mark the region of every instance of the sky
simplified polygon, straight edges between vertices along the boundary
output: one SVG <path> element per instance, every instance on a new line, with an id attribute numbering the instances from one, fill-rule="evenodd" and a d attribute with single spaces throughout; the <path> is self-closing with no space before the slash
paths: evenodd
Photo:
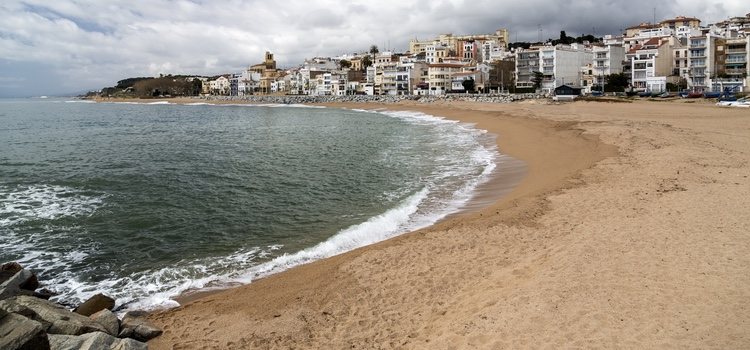
<path id="1" fill-rule="evenodd" d="M 750 13 L 750 3 L 746 0 L 648 0 L 491 1 L 479 0 L 371 0 L 367 1 L 299 0 L 267 1 L 245 0 L 53 0 L 1 0 L 0 5 L 0 97 L 12 97 L 73 94 L 115 85 L 117 81 L 129 77 L 169 74 L 211 75 L 236 72 L 249 65 L 261 62 L 265 51 L 273 52 L 280 68 L 297 67 L 306 58 L 367 51 L 371 45 L 376 45 L 382 50 L 406 51 L 410 38 L 429 39 L 442 33 L 465 34 L 491 33 L 500 28 L 508 28 L 512 41 L 537 41 L 540 35 L 543 39 L 558 38 L 562 29 L 571 37 L 583 34 L 620 34 L 626 27 L 653 20 L 655 11 L 657 21 L 681 15 L 699 18 L 706 24 Z"/>

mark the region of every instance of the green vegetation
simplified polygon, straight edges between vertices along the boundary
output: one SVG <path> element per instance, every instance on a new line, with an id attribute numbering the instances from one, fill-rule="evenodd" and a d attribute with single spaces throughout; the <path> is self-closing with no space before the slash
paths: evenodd
<path id="1" fill-rule="evenodd" d="M 196 96 L 200 94 L 202 90 L 202 81 L 192 76 L 180 75 L 162 75 L 158 78 L 142 77 L 128 78 L 118 81 L 116 86 L 103 88 L 100 92 L 100 96 L 109 97 L 132 98 L 145 98 L 171 96 Z"/>

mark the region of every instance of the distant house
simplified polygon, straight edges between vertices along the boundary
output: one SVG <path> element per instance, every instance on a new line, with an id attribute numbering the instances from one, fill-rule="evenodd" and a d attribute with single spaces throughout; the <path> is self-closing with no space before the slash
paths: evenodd
<path id="1" fill-rule="evenodd" d="M 555 96 L 552 98 L 556 101 L 573 100 L 579 96 L 580 96 L 582 88 L 574 86 L 564 84 L 553 89 Z"/>

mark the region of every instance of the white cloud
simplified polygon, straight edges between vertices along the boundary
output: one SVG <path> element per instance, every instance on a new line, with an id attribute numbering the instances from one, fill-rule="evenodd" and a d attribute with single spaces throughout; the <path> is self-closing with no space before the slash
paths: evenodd
<path id="1" fill-rule="evenodd" d="M 34 62 L 51 67 L 64 78 L 60 90 L 75 90 L 110 85 L 121 78 L 163 73 L 186 74 L 216 74 L 234 71 L 261 60 L 265 50 L 273 51 L 282 66 L 297 65 L 306 57 L 364 51 L 372 44 L 404 50 L 411 38 L 428 38 L 440 33 L 467 33 L 490 32 L 503 27 L 511 29 L 511 40 L 536 40 L 541 26 L 544 38 L 555 37 L 564 29 L 568 34 L 615 33 L 632 24 L 652 20 L 654 3 L 658 19 L 680 15 L 695 16 L 710 22 L 750 12 L 750 6 L 739 0 L 713 1 L 618 1 L 614 0 L 558 2 L 531 0 L 520 2 L 504 2 L 484 0 L 466 1 L 405 1 L 387 0 L 371 1 L 295 0 L 279 2 L 230 0 L 220 1 L 153 0 L 115 1 L 73 0 L 63 1 L 30 0 L 4 0 L 0 7 L 0 59 L 21 62 Z"/>

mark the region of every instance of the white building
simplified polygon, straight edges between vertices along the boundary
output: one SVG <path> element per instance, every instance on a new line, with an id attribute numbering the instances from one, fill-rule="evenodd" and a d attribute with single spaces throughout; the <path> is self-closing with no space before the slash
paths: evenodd
<path id="1" fill-rule="evenodd" d="M 225 76 L 221 76 L 216 79 L 208 82 L 211 94 L 218 95 L 228 95 L 230 92 L 230 84 L 229 79 Z"/>
<path id="2" fill-rule="evenodd" d="M 534 86 L 534 78 L 538 71 L 542 75 L 541 90 L 550 94 L 556 87 L 564 84 L 575 85 L 580 82 L 581 67 L 593 63 L 593 55 L 592 50 L 578 44 L 571 45 L 558 45 L 554 46 L 548 45 L 532 48 L 528 50 L 517 50 L 516 55 L 516 86 L 520 88 L 529 88 Z"/>
<path id="3" fill-rule="evenodd" d="M 607 75 L 622 73 L 623 69 L 622 65 L 626 58 L 625 53 L 625 49 L 620 45 L 607 45 L 603 46 L 593 46 L 593 62 L 592 69 L 593 83 L 602 87 L 605 83 L 605 79 Z"/>

